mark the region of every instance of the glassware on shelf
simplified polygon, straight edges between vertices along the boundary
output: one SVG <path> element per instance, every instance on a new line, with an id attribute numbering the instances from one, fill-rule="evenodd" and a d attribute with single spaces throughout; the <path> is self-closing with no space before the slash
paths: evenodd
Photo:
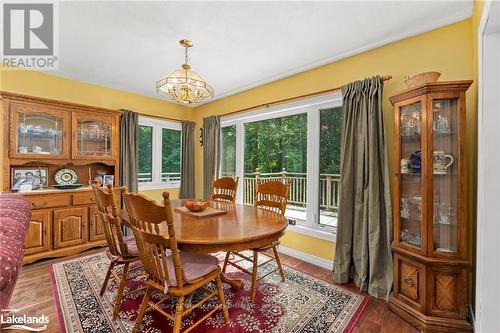
<path id="1" fill-rule="evenodd" d="M 421 195 L 422 185 L 421 168 L 421 150 L 422 144 L 421 140 L 422 122 L 422 102 L 418 101 L 411 104 L 401 106 L 399 109 L 400 147 L 399 151 L 400 167 L 400 217 L 399 221 L 401 233 L 398 241 L 417 247 L 421 247 L 422 218 Z"/>
<path id="2" fill-rule="evenodd" d="M 409 219 L 410 217 L 410 206 L 408 198 L 403 198 L 405 197 L 401 198 L 401 218 L 405 219 Z"/>
<path id="3" fill-rule="evenodd" d="M 79 120 L 77 129 L 78 133 L 78 138 L 77 147 L 79 156 L 111 156 L 111 125 L 105 122 L 97 120 Z"/>
<path id="4" fill-rule="evenodd" d="M 440 202 L 438 203 L 434 203 L 434 223 L 448 225 L 452 224 L 451 223 L 451 218 L 455 216 L 455 209 L 448 203 L 444 202 Z"/>
<path id="5" fill-rule="evenodd" d="M 433 123 L 433 129 L 436 135 L 444 135 L 451 134 L 451 130 L 448 117 L 439 114 Z"/>
<path id="6" fill-rule="evenodd" d="M 401 129 L 400 134 L 405 137 L 417 135 L 421 135 L 421 130 L 420 111 L 416 112 L 402 114 L 401 119 Z"/>
<path id="7" fill-rule="evenodd" d="M 19 113 L 18 118 L 18 129 L 17 152 L 20 154 L 34 154 L 57 155 L 61 154 L 62 150 L 62 129 L 63 119 L 50 114 L 38 113 Z"/>
<path id="8" fill-rule="evenodd" d="M 446 253 L 454 253 L 458 251 L 458 247 L 459 229 L 455 227 L 459 224 L 458 218 L 455 214 L 455 207 L 459 207 L 459 193 L 460 183 L 458 166 L 460 165 L 460 108 L 458 98 L 433 100 L 433 137 L 432 168 L 433 174 L 432 181 L 433 207 L 432 242 L 434 251 Z M 458 135 L 450 135 L 453 129 Z"/>
<path id="9" fill-rule="evenodd" d="M 420 233 L 414 233 L 416 234 L 411 233 L 408 229 L 403 229 L 405 230 L 401 231 L 400 239 L 401 241 L 409 244 L 415 246 L 420 247 L 421 243 L 421 237 Z"/>
<path id="10" fill-rule="evenodd" d="M 408 239 L 409 240 L 405 241 L 411 245 L 419 247 L 421 246 L 421 237 L 420 233 L 415 233 L 417 234 L 409 234 Z"/>

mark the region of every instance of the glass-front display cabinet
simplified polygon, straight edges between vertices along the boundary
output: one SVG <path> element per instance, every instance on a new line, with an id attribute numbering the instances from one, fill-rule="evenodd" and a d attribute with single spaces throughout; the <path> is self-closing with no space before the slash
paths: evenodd
<path id="1" fill-rule="evenodd" d="M 115 125 L 116 121 L 114 117 L 92 115 L 88 115 L 83 113 L 73 115 L 73 138 L 72 157 L 75 159 L 110 159 L 117 156 L 117 129 Z"/>
<path id="2" fill-rule="evenodd" d="M 65 111 L 54 108 L 43 108 L 35 105 L 27 104 L 17 104 L 13 106 L 10 116 L 10 158 L 17 158 L 42 159 L 65 159 L 69 157 L 69 147 L 67 134 L 69 131 L 69 114 Z"/>
<path id="3" fill-rule="evenodd" d="M 394 286 L 389 305 L 392 310 L 426 333 L 446 324 L 442 318 L 457 319 L 453 332 L 468 332 L 472 328 L 466 320 L 466 305 L 469 301 L 467 278 L 471 263 L 468 251 L 467 236 L 469 229 L 466 213 L 466 157 L 465 136 L 466 92 L 472 81 L 455 81 L 428 83 L 402 92 L 390 97 L 394 109 L 395 141 L 393 227 L 395 236 L 392 246 L 394 254 Z"/>

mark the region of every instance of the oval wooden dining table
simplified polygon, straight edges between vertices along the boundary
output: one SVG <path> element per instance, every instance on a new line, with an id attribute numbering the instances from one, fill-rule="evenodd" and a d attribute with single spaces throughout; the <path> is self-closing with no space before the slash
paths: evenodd
<path id="1" fill-rule="evenodd" d="M 186 252 L 211 253 L 234 251 L 241 251 L 264 246 L 278 240 L 283 235 L 288 224 L 287 219 L 280 214 L 263 209 L 248 205 L 234 204 L 230 203 L 210 201 L 208 206 L 216 209 L 226 211 L 223 215 L 203 218 L 193 217 L 186 214 L 177 212 L 174 208 L 184 206 L 186 200 L 171 200 L 175 234 L 179 249 Z M 239 279 L 231 279 L 222 273 L 221 280 L 237 289 L 243 288 L 243 281 Z M 166 223 L 161 223 L 159 233 L 168 235 Z M 128 218 L 125 213 L 121 215 L 127 224 Z"/>

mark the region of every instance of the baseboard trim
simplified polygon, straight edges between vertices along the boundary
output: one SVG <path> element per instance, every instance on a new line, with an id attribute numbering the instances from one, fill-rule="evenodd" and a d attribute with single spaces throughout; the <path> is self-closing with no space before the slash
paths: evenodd
<path id="1" fill-rule="evenodd" d="M 278 252 L 285 254 L 304 261 L 318 266 L 329 270 L 333 270 L 333 261 L 322 258 L 316 256 L 281 245 L 278 245 Z"/>

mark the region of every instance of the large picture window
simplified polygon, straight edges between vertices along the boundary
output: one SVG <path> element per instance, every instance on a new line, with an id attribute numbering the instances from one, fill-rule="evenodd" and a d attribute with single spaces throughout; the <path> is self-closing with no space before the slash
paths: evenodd
<path id="1" fill-rule="evenodd" d="M 234 175 L 240 177 L 241 189 L 236 202 L 253 205 L 256 181 L 276 180 L 291 181 L 291 186 L 286 216 L 291 223 L 290 228 L 327 239 L 333 239 L 337 223 L 337 215 L 340 190 L 340 148 L 342 115 L 340 92 L 330 95 L 237 115 L 233 115 L 221 118 L 221 175 Z"/>
<path id="2" fill-rule="evenodd" d="M 181 148 L 181 127 L 180 123 L 166 121 L 144 117 L 139 117 L 138 142 L 138 180 L 140 189 L 159 189 L 180 186 Z"/>

